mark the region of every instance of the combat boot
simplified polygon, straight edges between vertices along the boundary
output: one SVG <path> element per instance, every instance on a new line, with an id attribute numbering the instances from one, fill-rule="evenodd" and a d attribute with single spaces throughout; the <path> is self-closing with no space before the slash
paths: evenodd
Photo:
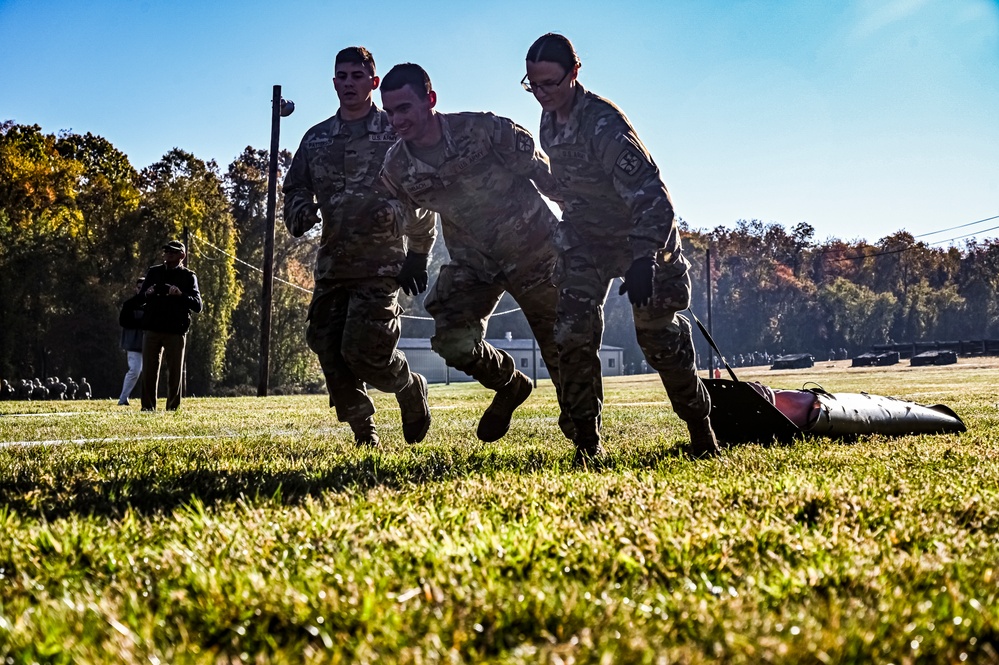
<path id="1" fill-rule="evenodd" d="M 430 427 L 431 421 L 431 416 L 427 399 L 428 391 L 426 379 L 420 374 L 413 372 L 410 385 L 397 393 L 396 398 L 400 407 L 403 433 L 407 443 L 414 444 L 423 441 Z"/>
<path id="2" fill-rule="evenodd" d="M 700 420 L 688 422 L 687 425 L 691 440 L 689 450 L 690 457 L 697 459 L 704 459 L 714 457 L 720 455 L 721 451 L 711 425 L 709 416 Z"/>
<path id="3" fill-rule="evenodd" d="M 495 442 L 504 436 L 509 429 L 513 413 L 529 396 L 533 390 L 533 384 L 530 378 L 520 371 L 515 370 L 509 382 L 497 390 L 491 403 L 480 419 L 476 433 L 478 438 L 485 442 Z"/>
<path id="4" fill-rule="evenodd" d="M 380 440 L 377 434 L 374 420 L 372 416 L 353 420 L 348 423 L 354 435 L 355 445 L 367 447 L 378 447 Z"/>
<path id="5" fill-rule="evenodd" d="M 591 418 L 577 419 L 573 417 L 572 421 L 575 431 L 575 435 L 573 439 L 576 449 L 573 461 L 574 466 L 586 468 L 588 464 L 604 455 L 604 451 L 601 442 L 597 418 Z"/>
<path id="6" fill-rule="evenodd" d="M 563 434 L 569 441 L 574 441 L 576 429 L 573 420 L 567 411 L 561 411 L 558 421 L 559 427 Z"/>

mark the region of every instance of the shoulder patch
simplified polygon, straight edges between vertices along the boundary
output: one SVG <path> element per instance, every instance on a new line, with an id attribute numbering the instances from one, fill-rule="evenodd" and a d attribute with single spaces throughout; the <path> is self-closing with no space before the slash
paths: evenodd
<path id="1" fill-rule="evenodd" d="M 533 142 L 532 138 L 528 135 L 524 134 L 519 134 L 517 140 L 517 147 L 518 151 L 525 152 L 533 152 Z"/>
<path id="2" fill-rule="evenodd" d="M 629 150 L 623 150 L 616 161 L 616 167 L 619 168 L 629 176 L 633 176 L 637 173 L 641 166 L 641 160 L 635 153 Z"/>

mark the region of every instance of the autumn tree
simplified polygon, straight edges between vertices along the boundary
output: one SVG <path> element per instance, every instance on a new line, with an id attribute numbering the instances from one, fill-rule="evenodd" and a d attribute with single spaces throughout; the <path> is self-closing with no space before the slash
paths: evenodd
<path id="1" fill-rule="evenodd" d="M 241 296 L 234 269 L 237 233 L 218 167 L 214 161 L 204 162 L 190 153 L 174 148 L 159 161 L 140 172 L 142 203 L 140 222 L 145 230 L 142 256 L 158 256 L 161 245 L 170 238 L 186 239 L 188 244 L 188 264 L 197 274 L 204 304 L 204 311 L 195 317 L 188 338 L 186 353 L 187 391 L 195 396 L 209 394 L 215 384 L 221 380 L 226 346 L 231 336 L 232 314 Z"/>
<path id="2" fill-rule="evenodd" d="M 224 384 L 230 388 L 248 391 L 256 386 L 259 376 L 261 311 L 269 156 L 267 150 L 258 150 L 248 146 L 228 167 L 225 184 L 239 238 L 237 249 L 236 277 L 243 295 L 233 314 L 233 335 L 227 349 Z M 281 215 L 283 208 L 278 187 L 273 269 L 275 278 L 272 293 L 269 384 L 276 387 L 305 384 L 320 380 L 321 374 L 314 356 L 305 342 L 306 320 L 313 280 L 311 268 L 317 242 L 315 232 L 297 239 L 285 231 Z M 291 154 L 284 150 L 279 156 L 279 178 L 290 163 Z"/>

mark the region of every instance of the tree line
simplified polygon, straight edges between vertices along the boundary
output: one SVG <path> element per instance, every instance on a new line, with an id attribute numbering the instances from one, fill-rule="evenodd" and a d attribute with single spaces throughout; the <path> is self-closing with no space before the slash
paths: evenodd
<path id="1" fill-rule="evenodd" d="M 148 266 L 159 262 L 162 242 L 172 238 L 187 240 L 190 266 L 198 275 L 205 306 L 192 325 L 187 348 L 187 393 L 194 395 L 253 394 L 258 378 L 263 249 L 266 218 L 268 151 L 248 147 L 225 168 L 177 148 L 138 171 L 124 154 L 99 135 L 70 133 L 46 134 L 39 126 L 0 122 L 0 377 L 12 379 L 57 376 L 87 376 L 96 396 L 117 395 L 126 363 L 118 345 L 117 309 Z M 740 220 L 733 226 L 704 231 L 684 227 L 686 254 L 692 264 L 692 308 L 703 320 L 707 312 L 706 248 L 711 248 L 712 321 L 715 338 L 726 354 L 754 351 L 823 353 L 842 346 L 855 353 L 881 342 L 999 337 L 999 244 L 995 240 L 967 241 L 963 248 L 932 248 L 903 230 L 875 242 L 814 239 L 814 229 L 803 222 L 788 230 L 779 224 Z M 322 374 L 304 339 L 318 229 L 297 240 L 284 231 L 279 200 L 275 247 L 270 383 L 277 390 L 321 390 Z M 606 308 L 605 344 L 624 347 L 626 364 L 640 361 L 627 302 L 613 291 Z M 404 320 L 404 336 L 428 338 L 433 332 L 421 299 L 401 296 L 409 318 Z M 487 335 L 529 337 L 526 319 L 516 313 L 493 317 Z M 431 273 L 448 258 L 446 245 L 439 240 L 431 260 Z M 290 164 L 291 154 L 283 150 L 279 162 L 282 172 Z M 511 300 L 502 301 L 498 310 L 515 309 Z M 699 342 L 702 359 L 708 348 Z"/>

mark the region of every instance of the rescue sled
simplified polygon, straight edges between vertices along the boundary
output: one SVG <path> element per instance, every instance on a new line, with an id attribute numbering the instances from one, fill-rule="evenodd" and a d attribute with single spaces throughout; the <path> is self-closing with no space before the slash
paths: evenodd
<path id="1" fill-rule="evenodd" d="M 940 404 L 929 406 L 909 401 L 864 393 L 829 393 L 817 385 L 799 390 L 775 390 L 756 382 L 747 383 L 739 380 L 700 321 L 694 316 L 695 322 L 720 359 L 732 380 L 705 379 L 704 383 L 711 397 L 711 424 L 718 439 L 728 443 L 769 442 L 788 443 L 803 436 L 823 436 L 853 440 L 860 435 L 879 434 L 894 436 L 917 434 L 959 433 L 966 431 L 966 426 L 958 415 L 947 406 Z"/>
<path id="2" fill-rule="evenodd" d="M 738 380 L 706 379 L 705 384 L 712 399 L 711 422 L 718 439 L 729 443 L 770 442 L 788 443 L 803 436 L 824 436 L 836 438 L 853 439 L 861 435 L 880 434 L 891 435 L 957 433 L 966 431 L 966 426 L 958 415 L 947 406 L 940 404 L 929 406 L 909 401 L 864 393 L 830 393 L 818 386 L 796 390 L 775 390 L 761 384 L 743 382 Z"/>

